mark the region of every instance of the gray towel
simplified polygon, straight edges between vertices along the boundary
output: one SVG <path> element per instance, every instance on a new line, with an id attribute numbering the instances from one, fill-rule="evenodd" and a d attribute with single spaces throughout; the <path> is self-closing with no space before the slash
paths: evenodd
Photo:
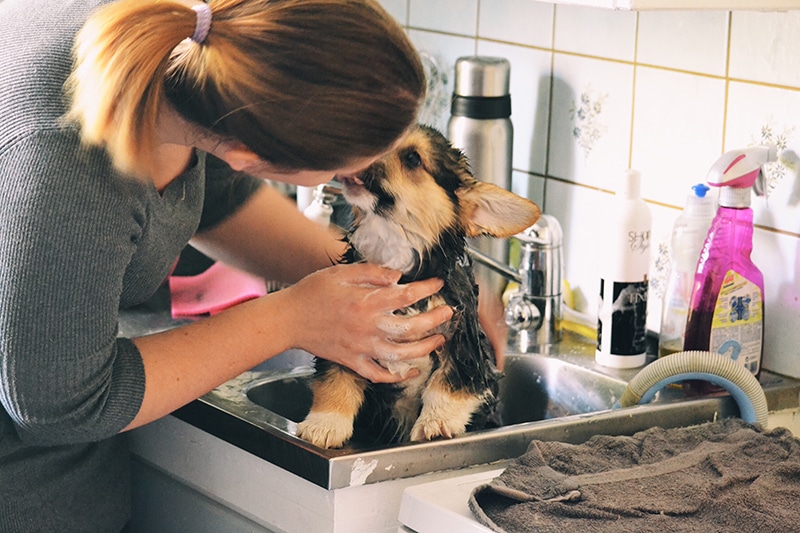
<path id="1" fill-rule="evenodd" d="M 517 459 L 495 480 L 474 490 L 469 503 L 476 518 L 494 531 L 505 533 L 529 532 L 632 533 L 704 532 L 769 533 L 800 532 L 800 442 L 786 428 L 763 432 L 737 418 L 685 428 L 669 429 L 654 428 L 629 436 L 596 436 L 581 445 L 533 441 L 525 454 Z"/>

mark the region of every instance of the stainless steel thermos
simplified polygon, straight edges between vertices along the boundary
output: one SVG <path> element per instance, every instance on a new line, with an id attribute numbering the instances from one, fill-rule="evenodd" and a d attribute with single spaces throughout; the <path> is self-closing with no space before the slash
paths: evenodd
<path id="1" fill-rule="evenodd" d="M 476 179 L 494 184 L 507 190 L 511 190 L 511 168 L 513 137 L 513 129 L 511 121 L 511 101 L 509 92 L 510 64 L 505 58 L 478 56 L 459 57 L 455 66 L 454 92 L 451 105 L 451 116 L 448 123 L 447 134 L 450 141 L 454 146 L 462 150 L 469 160 L 471 168 Z M 508 240 L 483 237 L 469 243 L 474 247 L 504 264 L 508 264 Z M 500 275 L 477 263 L 475 269 L 477 277 L 484 287 L 499 294 L 505 286 L 506 280 Z"/>

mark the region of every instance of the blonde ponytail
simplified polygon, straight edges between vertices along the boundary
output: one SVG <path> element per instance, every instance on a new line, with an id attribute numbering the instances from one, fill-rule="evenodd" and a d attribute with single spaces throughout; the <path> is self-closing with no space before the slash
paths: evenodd
<path id="1" fill-rule="evenodd" d="M 198 17 L 190 4 L 179 0 L 118 0 L 96 11 L 79 33 L 75 45 L 75 69 L 66 86 L 72 100 L 68 117 L 79 123 L 85 143 L 105 146 L 116 166 L 129 173 L 144 174 L 153 154 L 157 117 L 164 98 L 184 118 L 219 138 L 239 140 L 266 161 L 288 169 L 332 170 L 350 164 L 354 159 L 382 153 L 414 121 L 426 87 L 419 57 L 400 26 L 373 0 L 208 0 L 212 11 L 211 29 L 201 44 L 191 41 Z"/>
<path id="2" fill-rule="evenodd" d="M 94 13 L 78 34 L 75 44 L 75 68 L 67 83 L 67 91 L 71 98 L 71 106 L 67 118 L 75 120 L 80 125 L 82 138 L 87 144 L 105 145 L 116 166 L 125 172 L 142 175 L 151 158 L 154 147 L 156 122 L 163 95 L 164 76 L 171 52 L 179 42 L 192 35 L 195 27 L 196 13 L 184 2 L 166 0 L 124 0 L 104 6 Z"/>

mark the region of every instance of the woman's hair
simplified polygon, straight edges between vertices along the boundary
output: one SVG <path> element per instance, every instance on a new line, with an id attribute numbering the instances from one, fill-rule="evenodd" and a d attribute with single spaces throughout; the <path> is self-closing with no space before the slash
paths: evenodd
<path id="1" fill-rule="evenodd" d="M 424 72 L 416 52 L 400 26 L 373 0 L 208 0 L 213 15 L 210 32 L 201 45 L 187 38 L 194 33 L 197 16 L 190 3 L 179 0 L 119 0 L 95 11 L 75 38 L 75 68 L 66 86 L 72 103 L 67 117 L 80 125 L 82 138 L 88 144 L 105 145 L 115 165 L 128 173 L 143 174 L 154 148 L 157 116 L 164 97 L 181 116 L 224 140 L 238 140 L 263 159 L 282 169 L 335 170 L 358 158 L 375 156 L 388 148 L 414 121 L 425 90 Z"/>

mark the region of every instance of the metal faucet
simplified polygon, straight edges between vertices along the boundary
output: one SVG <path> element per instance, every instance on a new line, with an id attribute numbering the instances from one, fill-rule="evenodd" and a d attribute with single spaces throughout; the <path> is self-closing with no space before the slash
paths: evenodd
<path id="1" fill-rule="evenodd" d="M 561 227 L 556 218 L 550 215 L 542 215 L 536 223 L 521 233 L 514 236 L 521 244 L 520 266 L 515 270 L 472 248 L 468 249 L 473 258 L 510 280 L 520 284 L 520 290 L 510 298 L 505 311 L 505 320 L 509 328 L 509 345 L 521 353 L 548 352 L 550 347 L 561 339 L 562 244 L 563 238 Z"/>
<path id="2" fill-rule="evenodd" d="M 552 345 L 560 341 L 562 313 L 561 301 L 562 281 L 562 247 L 563 235 L 561 227 L 556 218 L 550 215 L 542 215 L 537 222 L 522 232 L 512 237 L 521 243 L 520 263 L 516 270 L 469 245 L 467 250 L 475 260 L 509 280 L 520 284 L 520 290 L 510 298 L 505 310 L 505 321 L 509 328 L 509 346 L 521 353 L 547 353 Z M 341 195 L 341 189 L 332 183 L 318 186 L 315 191 L 314 200 L 307 210 L 307 217 L 322 211 L 330 218 L 334 200 Z"/>

